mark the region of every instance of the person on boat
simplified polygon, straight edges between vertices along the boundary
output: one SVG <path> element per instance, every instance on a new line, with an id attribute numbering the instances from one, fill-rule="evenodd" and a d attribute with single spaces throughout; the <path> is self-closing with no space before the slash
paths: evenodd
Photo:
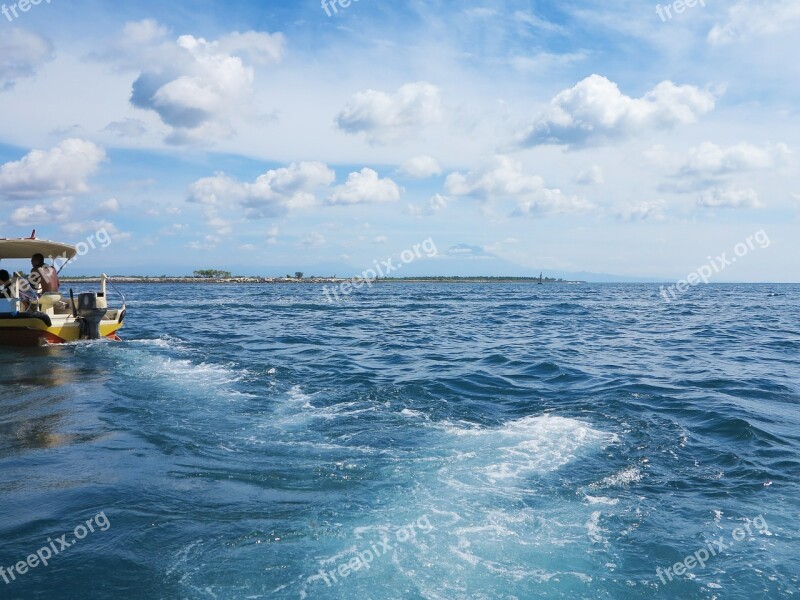
<path id="1" fill-rule="evenodd" d="M 46 265 L 42 254 L 38 253 L 31 258 L 32 270 L 30 276 L 31 282 L 40 294 L 51 293 L 59 293 L 60 284 L 57 271 L 53 266 Z"/>
<path id="2" fill-rule="evenodd" d="M 23 305 L 23 312 L 28 310 L 31 304 L 38 302 L 38 296 L 28 281 L 24 278 L 20 277 L 19 284 L 19 298 Z M 14 283 L 8 271 L 4 269 L 0 271 L 0 294 L 7 299 L 11 299 L 15 298 L 14 289 Z"/>
<path id="3" fill-rule="evenodd" d="M 3 269 L 0 272 L 0 295 L 6 299 L 10 299 L 14 297 L 13 288 L 13 283 L 7 270 Z"/>

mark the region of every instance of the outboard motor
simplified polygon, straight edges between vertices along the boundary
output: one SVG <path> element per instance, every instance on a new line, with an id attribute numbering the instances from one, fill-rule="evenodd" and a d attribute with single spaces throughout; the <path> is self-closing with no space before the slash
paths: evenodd
<path id="1" fill-rule="evenodd" d="M 82 293 L 78 295 L 78 304 L 77 311 L 81 329 L 81 339 L 100 339 L 100 335 L 99 326 L 107 311 L 106 301 L 104 297 L 98 297 L 97 293 L 93 292 L 91 293 Z"/>

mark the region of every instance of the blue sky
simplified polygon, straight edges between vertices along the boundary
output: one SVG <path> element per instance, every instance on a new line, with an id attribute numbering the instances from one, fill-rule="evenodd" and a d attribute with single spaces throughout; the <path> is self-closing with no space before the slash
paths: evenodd
<path id="1" fill-rule="evenodd" d="M 770 246 L 753 249 L 716 278 L 720 281 L 799 281 L 798 79 L 800 67 L 789 52 L 800 29 L 800 6 L 795 0 L 706 0 L 677 13 L 673 4 L 641 2 L 393 2 L 361 0 L 326 10 L 319 2 L 136 2 L 43 0 L 23 11 L 12 1 L 0 21 L 0 237 L 21 237 L 36 228 L 39 236 L 76 243 L 103 227 L 112 234 L 113 244 L 83 257 L 74 272 L 177 274 L 200 268 L 224 268 L 247 274 L 359 272 L 428 238 L 434 240 L 441 256 L 407 268 L 407 272 L 486 275 L 591 272 L 669 280 L 681 278 L 763 229 Z"/>

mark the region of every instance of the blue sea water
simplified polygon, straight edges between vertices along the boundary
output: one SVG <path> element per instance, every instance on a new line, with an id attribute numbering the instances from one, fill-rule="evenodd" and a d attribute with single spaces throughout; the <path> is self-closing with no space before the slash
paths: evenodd
<path id="1" fill-rule="evenodd" d="M 800 596 L 800 285 L 715 285 L 693 289 L 680 302 L 665 303 L 653 285 L 516 285 L 385 284 L 351 295 L 338 305 L 326 302 L 319 286 L 126 285 L 130 312 L 121 343 L 94 342 L 31 350 L 0 349 L 0 563 L 6 570 L 45 547 L 59 549 L 58 537 L 73 544 L 6 583 L 0 577 L 0 598 L 250 599 L 263 598 L 374 599 L 689 598 L 720 599 L 793 598 Z"/>

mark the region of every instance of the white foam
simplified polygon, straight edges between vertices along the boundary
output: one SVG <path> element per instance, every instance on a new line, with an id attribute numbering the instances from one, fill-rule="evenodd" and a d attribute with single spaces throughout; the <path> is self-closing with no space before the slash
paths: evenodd
<path id="1" fill-rule="evenodd" d="M 640 481 L 643 477 L 641 471 L 636 467 L 630 467 L 607 477 L 606 477 L 599 482 L 592 483 L 589 487 L 595 489 L 623 486 L 627 486 Z"/>
<path id="2" fill-rule="evenodd" d="M 575 459 L 584 448 L 606 446 L 617 441 L 616 435 L 596 430 L 582 421 L 550 415 L 527 417 L 510 422 L 498 428 L 492 428 L 469 425 L 444 424 L 443 428 L 447 433 L 463 439 L 459 442 L 461 459 L 473 469 L 482 472 L 491 483 L 511 483 L 536 473 L 541 474 L 551 472 L 563 467 Z"/>
<path id="3" fill-rule="evenodd" d="M 586 501 L 593 505 L 598 504 L 613 506 L 618 504 L 619 499 L 600 496 L 599 497 L 587 495 L 585 497 Z"/>

